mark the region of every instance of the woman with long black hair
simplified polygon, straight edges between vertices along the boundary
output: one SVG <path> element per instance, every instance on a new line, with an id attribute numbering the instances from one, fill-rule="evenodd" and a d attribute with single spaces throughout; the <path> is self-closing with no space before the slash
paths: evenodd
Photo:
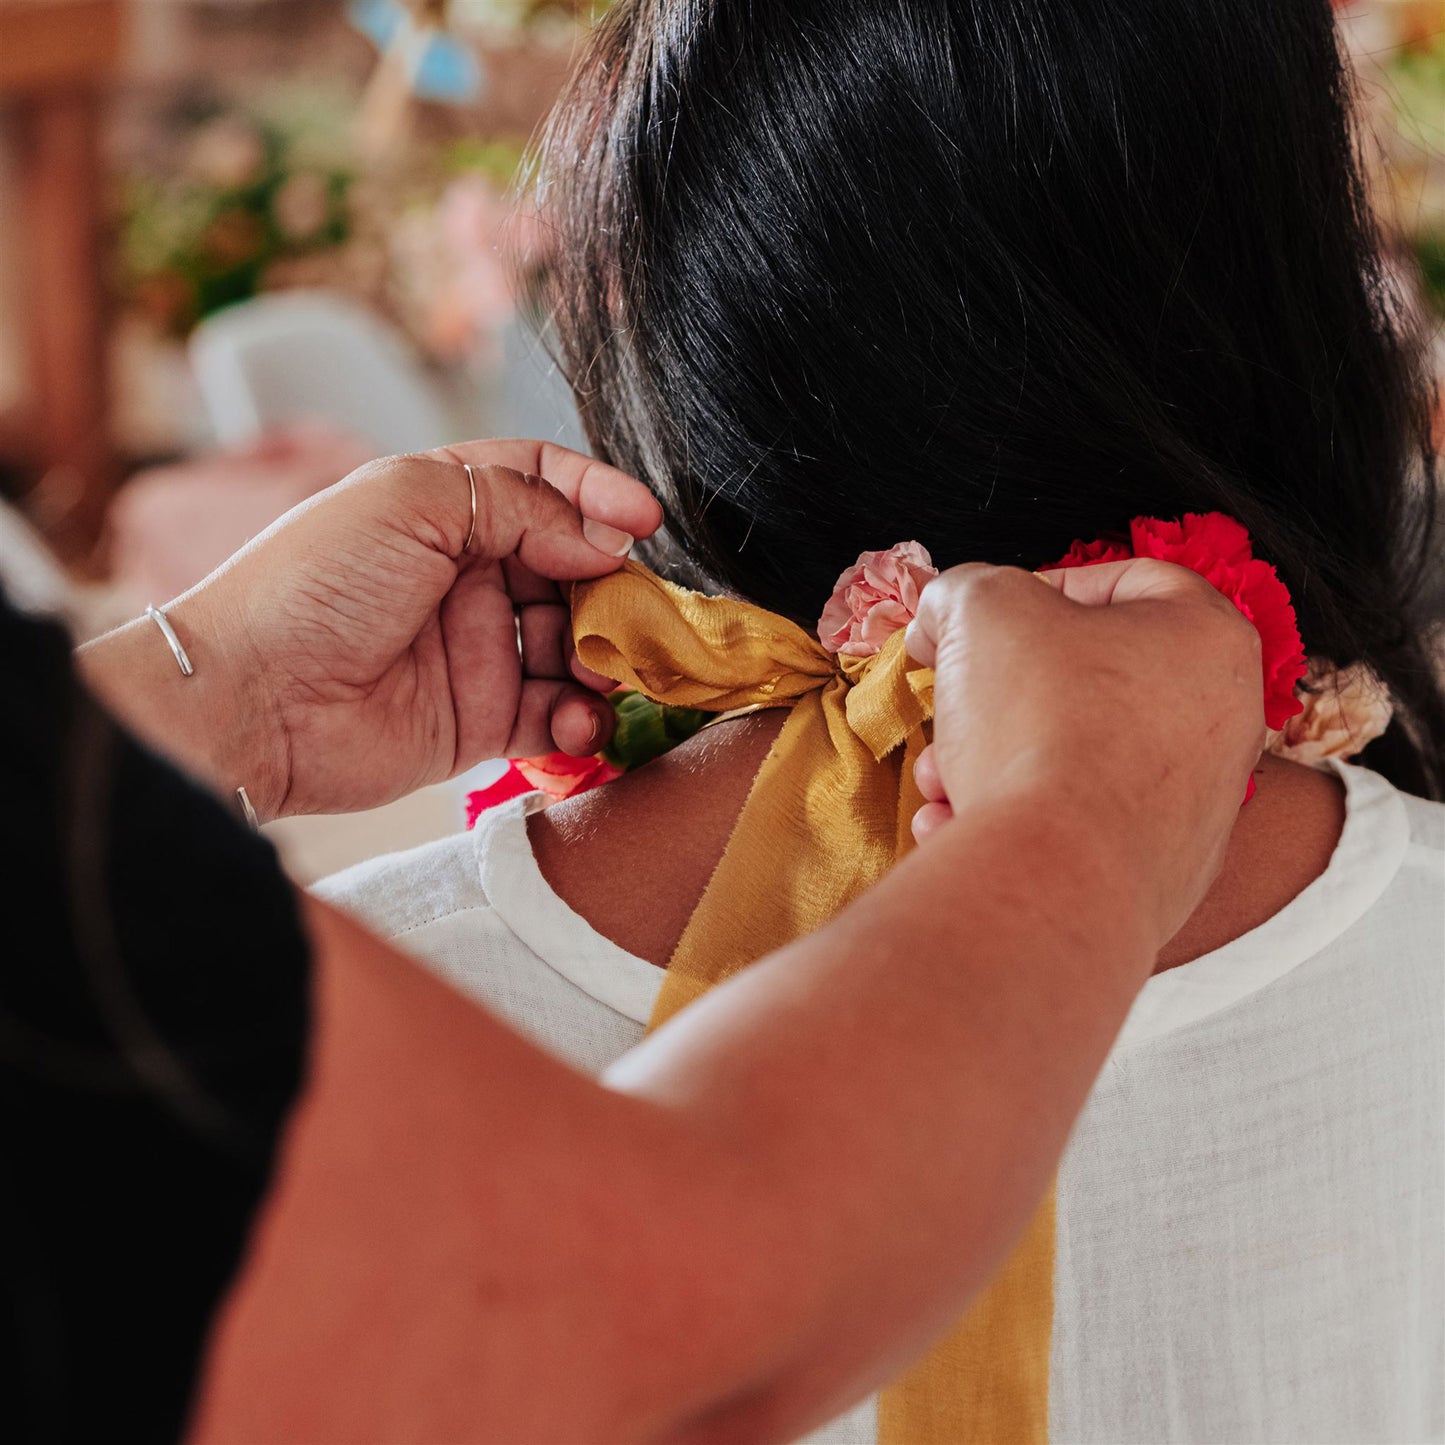
<path id="1" fill-rule="evenodd" d="M 659 509 L 638 484 L 607 467 L 538 443 L 494 442 L 372 465 L 301 507 L 192 592 L 85 647 L 76 676 L 63 630 L 0 604 L 0 866 L 9 934 L 0 966 L 0 1370 L 6 1440 L 499 1440 L 703 1437 L 772 1397 L 804 1423 L 824 1417 L 837 1389 L 857 1395 L 974 1292 L 1026 1215 L 1151 956 L 1207 885 L 1260 738 L 1258 639 L 1200 579 L 1146 562 L 1068 587 L 1095 603 L 1132 594 L 1131 605 L 1088 610 L 1015 571 L 968 569 L 935 585 L 913 643 L 938 669 L 934 814 L 1028 745 L 1008 787 L 938 828 L 928 851 L 831 929 L 765 962 L 597 1084 L 564 1067 L 355 924 L 286 885 L 270 849 L 225 812 L 241 788 L 259 816 L 367 806 L 507 748 L 590 747 L 612 711 L 570 674 L 556 584 L 615 571 L 622 547 L 656 527 Z M 909 1122 L 925 1102 L 938 1124 L 970 1134 L 970 1170 L 942 1175 Z M 814 1093 L 855 1120 L 847 1135 L 763 1064 L 784 1046 Z M 1091 856 L 1024 910 L 1030 862 L 1065 857 L 1086 836 Z M 1143 761 L 1160 776 L 1147 800 L 1100 817 L 1110 787 Z M 881 1007 L 918 1027 L 856 1060 Z M 857 1230 L 902 1202 L 919 1224 L 901 1251 L 887 1229 Z M 806 1208 L 822 1246 L 799 1262 L 784 1227 Z M 652 1224 L 660 1200 L 689 1211 L 691 1247 Z M 1175 712 L 1196 691 L 1211 698 L 1181 734 L 1195 746 L 1177 765 Z M 858 1327 L 829 1304 L 861 1290 L 874 1298 L 874 1318 Z M 1191 636 L 1210 645 L 1160 686 L 1155 677 Z M 1096 690 L 1078 683 L 1120 650 L 1134 659 Z M 961 910 L 952 892 L 961 873 L 990 885 Z M 1045 664 L 1037 676 L 1012 676 L 1021 647 Z M 1118 737 L 1124 754 L 1073 779 Z M 209 795 L 156 755 L 165 752 L 215 791 Z M 654 1350 L 685 1327 L 693 1349 Z M 1009 706 L 978 706 L 1008 683 Z"/>
<path id="2" fill-rule="evenodd" d="M 908 839 L 894 816 L 926 729 L 900 662 L 866 609 L 901 615 L 930 566 L 975 561 L 1035 568 L 1143 553 L 1235 570 L 1270 563 L 1289 591 L 1308 663 L 1287 684 L 1221 879 L 1165 948 L 1074 1136 L 1056 1187 L 991 1296 L 928 1360 L 830 1428 L 829 1439 L 1283 1440 L 1440 1438 L 1445 1423 L 1438 1359 L 1445 1348 L 1441 938 L 1445 705 L 1419 600 L 1434 527 L 1436 471 L 1422 346 L 1389 274 L 1362 186 L 1350 89 L 1327 0 L 896 0 L 622 0 L 602 24 L 553 120 L 540 161 L 550 320 L 594 450 L 649 484 L 666 515 L 640 569 L 580 589 L 573 602 L 582 661 L 659 699 L 735 715 L 628 778 L 539 812 L 537 796 L 486 815 L 473 836 L 345 874 L 326 889 L 580 1065 L 599 1068 L 743 962 L 757 939 L 780 940 L 847 901 Z"/>

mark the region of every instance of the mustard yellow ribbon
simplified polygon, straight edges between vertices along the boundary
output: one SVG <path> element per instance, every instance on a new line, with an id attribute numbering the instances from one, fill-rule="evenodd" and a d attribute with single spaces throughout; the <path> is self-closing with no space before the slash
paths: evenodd
<path id="1" fill-rule="evenodd" d="M 835 657 L 797 625 L 750 604 L 688 592 L 629 562 L 623 571 L 573 589 L 573 615 L 576 649 L 584 665 L 666 704 L 718 712 L 752 706 L 789 708 L 788 717 L 747 798 L 733 835 L 673 954 L 650 1025 L 655 1028 L 695 998 L 753 961 L 824 924 L 883 875 L 912 844 L 910 821 L 921 801 L 911 775 L 932 717 L 932 673 L 911 663 L 899 632 L 872 658 Z M 1046 1442 L 1055 1216 L 1051 1192 L 1004 1268 L 955 1330 L 880 1396 L 878 1433 L 882 1445 L 1041 1445 Z"/>

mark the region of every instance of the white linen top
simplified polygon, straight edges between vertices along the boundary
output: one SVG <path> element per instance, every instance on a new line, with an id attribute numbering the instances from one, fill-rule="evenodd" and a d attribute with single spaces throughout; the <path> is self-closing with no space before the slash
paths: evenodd
<path id="1" fill-rule="evenodd" d="M 1325 872 L 1269 921 L 1217 951 L 1151 978 L 1136 1001 L 1075 1129 L 1059 1176 L 1049 1440 L 1117 1445 L 1169 1442 L 1439 1442 L 1445 1427 L 1445 807 L 1402 795 L 1374 772 L 1340 766 L 1347 793 L 1344 829 Z M 524 822 L 539 796 L 501 806 L 469 833 L 353 867 L 318 888 L 573 1066 L 596 1072 L 640 1040 L 664 975 L 600 935 L 551 891 L 534 861 Z M 869 1400 L 810 1439 L 856 1445 L 875 1441 L 876 1405 Z"/>

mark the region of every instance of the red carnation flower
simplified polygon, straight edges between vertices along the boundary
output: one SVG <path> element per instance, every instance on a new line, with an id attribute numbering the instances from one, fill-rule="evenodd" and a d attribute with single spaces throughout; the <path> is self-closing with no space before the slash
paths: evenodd
<path id="1" fill-rule="evenodd" d="M 568 798 L 621 777 L 624 771 L 601 755 L 574 757 L 561 751 L 544 755 L 514 760 L 513 765 L 533 786 L 557 800 Z"/>
<path id="2" fill-rule="evenodd" d="M 1076 542 L 1056 567 L 1073 567 L 1144 556 L 1184 566 L 1204 577 L 1255 625 L 1261 639 L 1265 721 L 1268 728 L 1278 730 L 1304 707 L 1295 690 L 1307 670 L 1306 658 L 1289 592 L 1271 565 L 1254 557 L 1248 532 L 1238 521 L 1219 513 L 1187 514 L 1177 522 L 1139 516 L 1130 523 L 1130 542 Z"/>
<path id="3" fill-rule="evenodd" d="M 474 827 L 482 813 L 533 790 L 533 786 L 509 760 L 506 772 L 487 788 L 470 792 L 465 799 L 466 827 L 469 831 Z"/>
<path id="4" fill-rule="evenodd" d="M 1064 558 L 1050 570 L 1128 560 L 1132 558 L 1133 554 L 1128 544 L 1100 539 L 1091 543 L 1075 541 Z"/>
<path id="5" fill-rule="evenodd" d="M 507 772 L 488 788 L 469 794 L 466 800 L 467 829 L 473 828 L 482 812 L 528 792 L 541 791 L 553 800 L 566 799 L 621 777 L 624 771 L 600 755 L 576 757 L 560 752 L 545 755 L 510 760 Z"/>

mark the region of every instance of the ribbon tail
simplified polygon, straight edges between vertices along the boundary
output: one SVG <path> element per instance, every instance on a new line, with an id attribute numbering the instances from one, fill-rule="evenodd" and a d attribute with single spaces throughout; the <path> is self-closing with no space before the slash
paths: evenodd
<path id="1" fill-rule="evenodd" d="M 878 1433 L 879 1445 L 1048 1445 L 1056 1216 L 1055 1189 L 1052 1185 L 1000 1272 L 977 1298 L 964 1319 L 906 1373 L 879 1394 Z"/>

